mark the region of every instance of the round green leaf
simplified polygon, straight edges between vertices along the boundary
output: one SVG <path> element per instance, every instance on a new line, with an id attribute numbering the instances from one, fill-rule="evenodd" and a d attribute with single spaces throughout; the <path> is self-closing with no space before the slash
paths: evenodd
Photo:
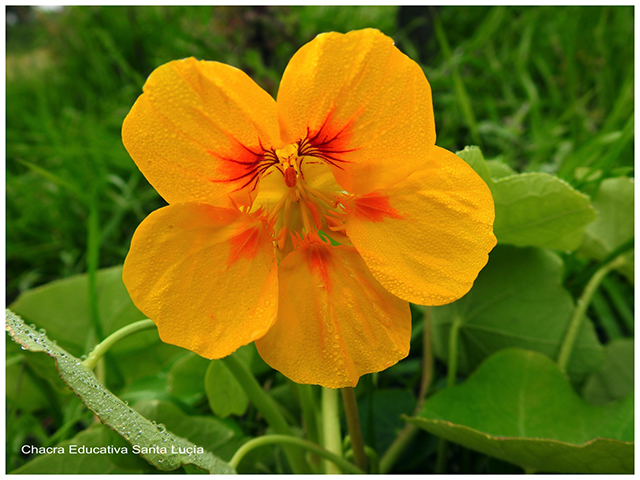
<path id="1" fill-rule="evenodd" d="M 539 353 L 518 349 L 506 349 L 491 356 L 463 384 L 440 391 L 426 401 L 423 411 L 419 415 L 408 420 L 433 434 L 467 447 L 526 468 L 544 472 L 577 473 L 633 473 L 633 397 L 628 398 L 615 404 L 600 406 L 590 404 L 577 395 L 565 377 L 548 357 Z"/>
<path id="2" fill-rule="evenodd" d="M 24 318 L 26 322 L 36 324 L 45 330 L 51 338 L 55 338 L 59 345 L 70 353 L 77 356 L 88 353 L 96 342 L 92 326 L 89 293 L 88 278 L 86 273 L 59 280 L 23 293 L 10 307 L 12 311 Z M 108 335 L 129 324 L 146 317 L 134 306 L 122 281 L 122 265 L 97 271 L 97 287 L 99 314 L 104 334 Z M 122 342 L 113 349 L 114 352 L 142 346 L 144 340 L 152 341 L 153 337 L 139 335 L 126 343 Z"/>
<path id="3" fill-rule="evenodd" d="M 591 205 L 588 197 L 574 189 L 567 183 L 555 176 L 543 173 L 527 173 L 500 178 L 490 185 L 495 204 L 496 213 L 494 231 L 499 243 L 520 246 L 531 246 L 568 251 L 576 250 L 580 245 L 586 225 L 596 219 L 596 213 Z"/>
<path id="4" fill-rule="evenodd" d="M 453 304 L 432 308 L 433 342 L 435 354 L 444 361 L 448 361 L 448 341 L 451 325 L 455 322 L 460 322 L 458 354 L 458 372 L 465 373 L 472 371 L 489 355 L 504 348 L 517 347 L 538 351 L 556 359 L 574 308 L 572 297 L 562 286 L 562 261 L 554 252 L 540 249 L 498 246 L 491 252 L 488 264 L 480 273 L 471 291 Z M 597 369 L 604 359 L 603 347 L 598 340 L 592 323 L 585 318 L 572 354 L 568 370 L 573 379 L 578 381 Z"/>

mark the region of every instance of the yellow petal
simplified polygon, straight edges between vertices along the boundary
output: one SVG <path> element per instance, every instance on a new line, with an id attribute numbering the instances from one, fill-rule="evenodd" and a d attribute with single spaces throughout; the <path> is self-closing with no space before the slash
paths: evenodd
<path id="1" fill-rule="evenodd" d="M 468 292 L 478 273 L 487 262 L 489 253 L 496 243 L 492 228 L 494 217 L 494 206 L 490 191 L 478 175 L 459 157 L 439 147 L 433 147 L 426 156 L 430 165 L 390 188 L 360 198 L 356 197 L 350 204 L 346 225 L 347 234 L 375 277 L 387 290 L 405 300 L 421 305 L 440 305 L 452 302 Z"/>
<path id="2" fill-rule="evenodd" d="M 253 173 L 263 165 L 260 157 L 265 149 L 277 146 L 278 134 L 275 100 L 242 72 L 228 65 L 189 58 L 164 64 L 151 73 L 141 95 L 124 121 L 122 134 L 125 147 L 139 168 L 152 185 L 168 203 L 199 202 L 225 206 L 228 193 L 236 191 L 252 180 Z M 245 203 L 247 198 L 241 198 L 240 202 Z"/>
<path id="3" fill-rule="evenodd" d="M 277 99 L 282 139 L 285 143 L 292 143 L 307 137 L 314 138 L 327 163 L 331 165 L 337 180 L 343 188 L 352 193 L 364 193 L 391 185 L 404 178 L 423 165 L 425 151 L 435 144 L 435 129 L 430 86 L 419 65 L 399 51 L 393 44 L 393 40 L 376 30 L 366 29 L 345 34 L 333 33 L 322 34 L 304 46 L 293 56 L 284 73 Z"/>
<path id="4" fill-rule="evenodd" d="M 373 278 L 357 252 L 351 247 L 331 247 L 321 243 L 304 245 L 287 256 L 279 265 L 279 305 L 278 320 L 265 336 L 256 341 L 258 351 L 266 363 L 297 383 L 316 384 L 331 388 L 355 386 L 362 375 L 383 370 L 407 356 L 409 349 L 411 322 L 408 304 L 390 294 Z"/>
<path id="5" fill-rule="evenodd" d="M 158 326 L 160 337 L 165 342 L 186 348 L 208 358 L 221 358 L 265 334 L 277 317 L 277 270 L 271 238 L 258 221 L 239 211 L 200 204 L 177 204 L 162 208 L 150 214 L 136 230 L 124 265 L 123 278 L 134 304 Z"/>

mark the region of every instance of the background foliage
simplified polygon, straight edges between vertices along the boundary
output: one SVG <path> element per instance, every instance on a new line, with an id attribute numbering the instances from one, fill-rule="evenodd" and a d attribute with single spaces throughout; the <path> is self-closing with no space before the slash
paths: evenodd
<path id="1" fill-rule="evenodd" d="M 473 144 L 482 148 L 479 159 L 464 157 L 489 183 L 504 212 L 516 212 L 549 182 L 558 196 L 554 203 L 580 210 L 575 228 L 559 241 L 528 230 L 524 240 L 503 235 L 500 245 L 469 296 L 433 313 L 436 362 L 432 390 L 444 392 L 450 327 L 461 314 L 459 374 L 464 379 L 492 352 L 513 346 L 539 351 L 554 359 L 565 319 L 551 321 L 564 310 L 570 311 L 599 263 L 633 235 L 633 80 L 633 7 L 69 7 L 53 12 L 14 6 L 7 16 L 15 21 L 7 26 L 7 305 L 20 298 L 13 307 L 29 321 L 41 326 L 73 355 L 87 354 L 98 339 L 139 318 L 117 280 L 133 231 L 145 216 L 164 203 L 136 168 L 121 144 L 120 126 L 150 72 L 165 61 L 191 56 L 238 66 L 274 96 L 286 64 L 294 52 L 320 32 L 375 27 L 394 38 L 399 48 L 422 65 L 432 87 L 439 145 L 454 151 Z M 106 387 L 151 415 L 164 415 L 192 441 L 193 422 L 209 421 L 211 450 L 226 461 L 241 442 L 264 431 L 263 418 L 241 394 L 226 397 L 208 386 L 214 369 L 218 378 L 228 378 L 228 392 L 238 388 L 224 366 L 161 343 L 150 331 L 123 343 L 107 357 Z M 83 435 L 90 442 L 115 442 L 103 426 L 92 426 L 91 415 L 60 381 L 49 358 L 23 353 L 14 343 L 7 344 L 7 470 L 47 471 L 19 452 L 20 444 L 55 445 Z M 617 271 L 609 275 L 595 295 L 569 371 L 573 387 L 594 404 L 625 398 L 632 382 L 633 272 L 631 259 Z M 384 452 L 405 423 L 399 416 L 414 411 L 421 370 L 423 310 L 415 307 L 411 357 L 381 374 L 363 378 L 358 387 L 366 443 Z M 491 440 L 484 450 L 461 439 L 469 425 L 451 433 L 430 431 L 465 446 L 450 445 L 449 471 L 472 473 L 523 471 L 493 458 Z M 300 417 L 294 389 L 247 347 L 243 354 L 253 372 L 294 419 Z M 433 472 L 438 439 L 422 431 L 393 468 L 396 473 Z M 474 311 L 477 303 L 506 286 L 502 272 L 520 266 L 507 286 L 531 294 L 529 325 L 512 321 L 524 308 L 516 301 L 497 303 L 489 320 Z M 258 452 L 241 464 L 249 472 L 286 472 L 284 456 Z M 142 472 L 153 468 L 136 458 L 112 462 L 101 471 Z M 81 273 L 89 274 L 29 292 L 32 288 Z M 553 343 L 545 337 L 555 325 L 559 330 Z M 510 326 L 507 336 L 490 321 Z M 501 222 L 514 219 L 514 213 L 503 213 Z M 488 327 L 499 329 L 495 338 L 487 334 Z M 536 306 L 544 296 L 547 313 Z M 530 214 L 543 215 L 536 207 L 528 207 Z M 590 208 L 602 214 L 594 221 Z M 437 425 L 429 417 L 422 424 Z"/>

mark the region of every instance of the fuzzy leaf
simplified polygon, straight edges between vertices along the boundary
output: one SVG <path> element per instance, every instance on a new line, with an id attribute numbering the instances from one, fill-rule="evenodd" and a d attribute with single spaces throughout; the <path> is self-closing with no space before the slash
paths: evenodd
<path id="1" fill-rule="evenodd" d="M 100 384 L 92 373 L 76 358 L 49 340 L 45 334 L 25 325 L 23 321 L 11 311 L 6 310 L 6 328 L 12 339 L 25 349 L 34 352 L 43 352 L 54 358 L 60 375 L 67 385 L 100 420 L 133 445 L 144 447 L 166 447 L 169 453 L 155 453 L 152 448 L 152 452 L 140 455 L 159 470 L 172 471 L 184 465 L 193 465 L 211 473 L 233 473 L 233 468 L 209 452 L 198 453 L 193 444 L 152 423 L 130 407 Z M 172 446 L 178 452 L 172 454 Z M 182 447 L 185 453 L 179 453 Z"/>

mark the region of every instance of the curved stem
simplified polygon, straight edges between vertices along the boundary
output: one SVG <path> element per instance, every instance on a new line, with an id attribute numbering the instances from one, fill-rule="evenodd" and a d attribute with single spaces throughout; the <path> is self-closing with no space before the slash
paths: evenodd
<path id="1" fill-rule="evenodd" d="M 221 360 L 234 376 L 254 405 L 261 413 L 274 431 L 281 435 L 289 436 L 293 436 L 290 428 L 276 403 L 271 396 L 268 395 L 257 381 L 251 372 L 234 355 L 230 355 L 221 359 Z M 306 462 L 300 452 L 285 447 L 285 453 L 294 473 L 311 473 L 311 469 Z"/>
<path id="2" fill-rule="evenodd" d="M 602 281 L 608 274 L 612 270 L 618 267 L 622 261 L 622 257 L 617 257 L 597 270 L 587 284 L 582 294 L 578 300 L 568 328 L 560 348 L 557 363 L 561 372 L 566 373 L 567 368 L 584 316 L 594 294 Z"/>
<path id="3" fill-rule="evenodd" d="M 367 461 L 362 434 L 354 389 L 351 387 L 346 387 L 341 389 L 342 396 L 350 439 L 356 465 L 361 469 L 366 471 L 367 465 Z"/>
<path id="4" fill-rule="evenodd" d="M 111 347 L 119 341 L 128 336 L 138 332 L 156 327 L 154 323 L 149 319 L 145 319 L 131 324 L 124 327 L 115 332 L 106 338 L 94 348 L 87 358 L 82 362 L 84 366 L 91 370 L 95 367 L 97 363 Z"/>
<path id="5" fill-rule="evenodd" d="M 285 435 L 265 435 L 260 437 L 254 438 L 241 446 L 233 456 L 229 463 L 236 470 L 242 458 L 250 451 L 258 447 L 274 444 L 280 444 L 294 446 L 311 452 L 335 464 L 342 471 L 354 474 L 362 474 L 366 473 L 343 458 L 329 451 L 314 443 L 296 437 Z"/>
<path id="6" fill-rule="evenodd" d="M 336 389 L 322 388 L 322 406 L 323 428 L 323 439 L 324 447 L 329 451 L 339 456 L 342 456 L 341 436 L 339 418 L 338 392 Z M 325 469 L 327 474 L 337 474 L 341 473 L 340 469 L 334 464 L 325 463 Z"/>

